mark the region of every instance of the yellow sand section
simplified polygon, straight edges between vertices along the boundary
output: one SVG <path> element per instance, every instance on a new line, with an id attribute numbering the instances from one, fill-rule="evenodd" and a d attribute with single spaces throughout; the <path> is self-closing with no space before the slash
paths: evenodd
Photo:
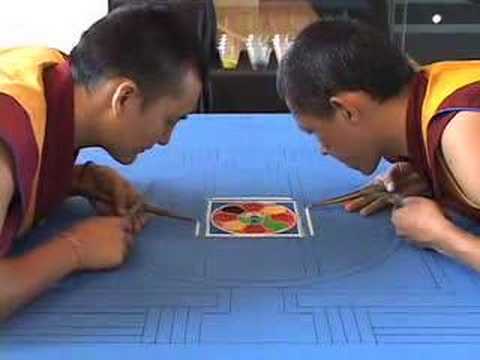
<path id="1" fill-rule="evenodd" d="M 262 209 L 261 212 L 264 215 L 274 215 L 283 214 L 287 212 L 286 208 L 283 206 L 277 206 L 273 205 L 271 206 L 267 206 Z"/>
<path id="2" fill-rule="evenodd" d="M 221 226 L 225 229 L 227 229 L 230 231 L 239 232 L 246 228 L 247 226 L 247 225 L 238 220 L 235 220 L 231 221 L 223 222 Z"/>

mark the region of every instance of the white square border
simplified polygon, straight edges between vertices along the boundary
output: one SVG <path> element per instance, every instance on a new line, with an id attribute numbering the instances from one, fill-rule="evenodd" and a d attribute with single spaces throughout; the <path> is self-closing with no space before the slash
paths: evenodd
<path id="1" fill-rule="evenodd" d="M 305 238 L 305 233 L 303 227 L 303 220 L 296 201 L 292 198 L 288 197 L 216 197 L 208 199 L 205 220 L 205 224 L 206 224 L 204 237 L 209 239 L 220 238 L 294 238 L 298 239 Z M 280 234 L 272 236 L 273 235 L 257 234 L 239 234 L 235 235 L 227 234 L 215 234 L 211 232 L 210 220 L 210 216 L 212 209 L 212 205 L 216 202 L 228 202 L 232 203 L 257 202 L 271 203 L 280 202 L 288 202 L 293 204 L 293 208 L 297 217 L 297 222 L 298 234 Z"/>

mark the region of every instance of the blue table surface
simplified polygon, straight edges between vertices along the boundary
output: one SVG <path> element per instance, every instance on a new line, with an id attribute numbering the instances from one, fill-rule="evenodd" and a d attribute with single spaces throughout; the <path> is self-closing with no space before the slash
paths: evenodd
<path id="1" fill-rule="evenodd" d="M 126 264 L 115 271 L 75 274 L 59 284 L 0 328 L 0 356 L 6 359 L 59 358 L 80 359 L 118 356 L 122 358 L 157 358 L 162 355 L 183 359 L 291 359 L 298 356 L 305 358 L 399 358 L 409 357 L 466 358 L 480 353 L 480 277 L 475 272 L 437 253 L 413 248 L 396 237 L 387 212 L 367 218 L 344 212 L 339 206 L 312 211 L 315 235 L 300 239 L 215 239 L 196 237 L 192 224 L 165 218 L 153 220 L 138 238 L 136 248 Z M 128 168 L 115 163 L 101 149 L 82 151 L 80 161 L 91 160 L 113 166 L 134 183 L 149 201 L 176 212 L 204 219 L 208 198 L 223 196 L 285 196 L 294 198 L 302 209 L 311 202 L 358 188 L 370 179 L 321 154 L 315 138 L 301 133 L 290 115 L 197 115 L 180 124 L 169 146 L 155 148 Z M 83 199 L 72 199 L 27 237 L 19 253 L 39 244 L 70 224 L 93 213 Z M 458 224 L 477 233 L 480 227 L 462 218 Z M 378 172 L 388 167 L 382 163 Z"/>

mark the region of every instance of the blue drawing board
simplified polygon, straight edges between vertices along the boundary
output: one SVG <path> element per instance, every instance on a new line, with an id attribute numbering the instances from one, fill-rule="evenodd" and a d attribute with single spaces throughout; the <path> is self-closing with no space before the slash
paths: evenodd
<path id="1" fill-rule="evenodd" d="M 387 212 L 365 218 L 334 206 L 309 211 L 309 222 L 304 210 L 310 203 L 358 188 L 370 179 L 321 154 L 315 138 L 301 133 L 290 115 L 195 115 L 179 125 L 171 144 L 142 155 L 134 165 L 127 167 L 116 164 L 101 150 L 95 149 L 82 152 L 79 161 L 91 160 L 114 167 L 135 184 L 150 202 L 180 214 L 200 219 L 200 236 L 196 236 L 194 224 L 166 218 L 155 218 L 138 238 L 136 247 L 125 265 L 114 271 L 75 274 L 56 286 L 0 328 L 0 358 L 5 359 L 111 359 L 158 359 L 163 358 L 188 359 L 341 359 L 467 358 L 480 355 L 480 275 L 435 252 L 415 249 L 396 237 Z M 229 237 L 224 239 L 206 236 L 207 212 L 213 198 L 288 198 L 295 202 L 304 236 L 292 237 Z M 83 199 L 69 199 L 65 205 L 31 233 L 17 250 L 19 254 L 41 243 L 79 219 L 92 215 L 92 210 Z M 469 231 L 478 231 L 478 226 L 464 219 L 457 219 Z M 382 163 L 379 171 L 388 167 Z"/>

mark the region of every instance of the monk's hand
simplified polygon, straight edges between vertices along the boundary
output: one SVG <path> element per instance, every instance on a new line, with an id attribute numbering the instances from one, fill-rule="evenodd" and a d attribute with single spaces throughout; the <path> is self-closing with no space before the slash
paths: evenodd
<path id="1" fill-rule="evenodd" d="M 143 202 L 142 196 L 137 191 L 131 184 L 113 169 L 106 166 L 98 165 L 90 165 L 80 170 L 77 182 L 79 182 L 80 194 L 88 199 L 97 211 L 98 214 L 107 216 L 111 215 L 118 216 L 126 216 L 133 209 L 138 208 Z"/>
<path id="2" fill-rule="evenodd" d="M 407 162 L 398 162 L 392 166 L 389 170 L 375 178 L 374 184 L 378 184 L 383 186 L 384 190 L 373 193 L 345 202 L 344 206 L 347 211 L 352 212 L 358 212 L 362 215 L 367 216 L 391 206 L 392 202 L 392 198 L 391 194 L 395 193 L 401 197 L 413 196 L 423 194 L 428 194 L 430 190 L 428 182 L 422 176 L 416 172 L 411 164 Z"/>
<path id="3" fill-rule="evenodd" d="M 135 237 L 142 227 L 135 227 L 130 216 L 122 217 L 115 217 L 95 216 L 80 222 L 64 232 L 59 237 L 59 241 L 66 242 L 72 251 L 73 268 L 75 271 L 108 269 L 116 267 L 122 264 L 126 259 L 133 247 L 135 242 Z M 143 219 L 143 226 L 147 222 Z"/>
<path id="4" fill-rule="evenodd" d="M 391 220 L 398 236 L 404 237 L 406 241 L 418 247 L 435 249 L 442 252 L 445 248 L 445 243 L 449 238 L 445 236 L 450 228 L 455 225 L 445 216 L 441 207 L 433 200 L 422 197 L 409 197 L 402 200 L 402 207 L 395 208 L 392 212 Z"/>

